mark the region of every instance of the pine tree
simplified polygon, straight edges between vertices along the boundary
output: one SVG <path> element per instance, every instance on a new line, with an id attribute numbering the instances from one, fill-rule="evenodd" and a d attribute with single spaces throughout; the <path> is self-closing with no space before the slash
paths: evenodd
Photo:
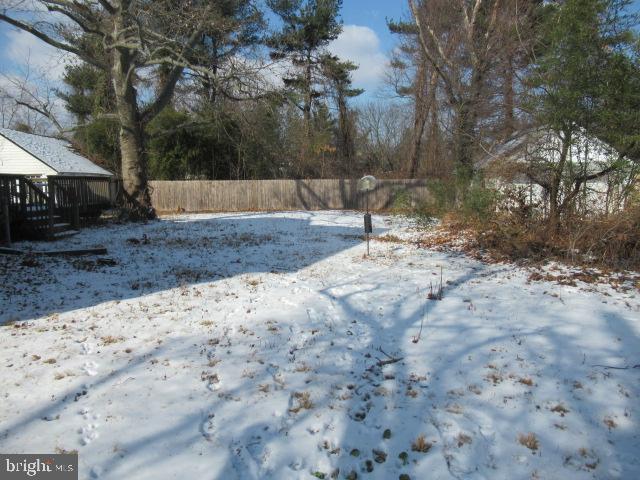
<path id="1" fill-rule="evenodd" d="M 338 158 L 343 170 L 346 174 L 353 172 L 355 157 L 355 145 L 354 141 L 355 133 L 355 122 L 348 106 L 348 100 L 357 97 L 365 91 L 361 89 L 353 89 L 352 84 L 351 72 L 358 68 L 354 63 L 346 61 L 341 61 L 337 56 L 329 55 L 325 55 L 322 59 L 324 74 L 328 81 L 331 94 L 335 102 L 338 114 L 337 146 Z"/>
<path id="2" fill-rule="evenodd" d="M 626 0 L 567 0 L 561 3 L 545 5 L 537 61 L 528 80 L 531 91 L 528 104 L 538 123 L 553 132 L 560 141 L 557 158 L 552 161 L 534 161 L 529 165 L 528 176 L 547 192 L 550 206 L 549 225 L 557 227 L 562 214 L 571 206 L 585 184 L 623 168 L 629 153 L 637 153 L 640 97 L 640 73 L 636 49 L 638 38 L 634 31 L 638 16 L 629 13 L 630 2 Z M 620 150 L 619 158 L 612 163 L 600 165 L 598 170 L 578 168 L 571 164 L 569 152 L 578 134 L 608 140 Z"/>
<path id="3" fill-rule="evenodd" d="M 342 30 L 342 25 L 338 17 L 343 0 L 271 0 L 267 0 L 267 4 L 282 22 L 282 29 L 271 36 L 267 43 L 273 50 L 271 54 L 273 59 L 289 59 L 293 69 L 283 80 L 290 94 L 290 98 L 303 113 L 306 137 L 311 137 L 312 121 L 312 112 L 317 101 L 324 94 L 317 88 L 324 78 L 323 60 L 326 54 L 325 50 L 331 41 L 336 39 Z"/>

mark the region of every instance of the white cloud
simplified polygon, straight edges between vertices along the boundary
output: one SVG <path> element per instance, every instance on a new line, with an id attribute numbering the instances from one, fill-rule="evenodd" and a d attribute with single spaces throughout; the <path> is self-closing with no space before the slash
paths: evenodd
<path id="1" fill-rule="evenodd" d="M 378 87 L 384 75 L 385 70 L 388 63 L 388 58 L 381 49 L 381 42 L 375 31 L 368 27 L 356 25 L 345 25 L 342 32 L 338 38 L 329 45 L 329 50 L 334 54 L 345 60 L 349 60 L 359 66 L 359 69 L 353 72 L 353 78 L 355 86 L 370 89 Z"/>
<path id="2" fill-rule="evenodd" d="M 0 65 L 0 94 L 4 99 L 5 104 L 11 106 L 4 109 L 7 114 L 7 108 L 12 112 L 10 116 L 4 115 L 2 121 L 5 127 L 17 122 L 26 123 L 40 133 L 51 133 L 55 131 L 50 122 L 40 115 L 25 107 L 15 105 L 15 100 L 20 100 L 39 107 L 46 106 L 64 126 L 70 123 L 70 117 L 64 106 L 64 102 L 55 95 L 54 89 L 61 87 L 65 66 L 77 58 L 74 56 L 53 48 L 27 32 L 11 28 L 4 28 L 0 33 L 3 43 L 3 49 L 0 53 L 2 61 Z"/>

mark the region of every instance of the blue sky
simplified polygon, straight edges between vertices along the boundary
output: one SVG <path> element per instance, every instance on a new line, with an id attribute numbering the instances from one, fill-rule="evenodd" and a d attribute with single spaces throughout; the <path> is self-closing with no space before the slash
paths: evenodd
<path id="1" fill-rule="evenodd" d="M 386 18 L 397 20 L 401 18 L 404 14 L 408 12 L 407 2 L 402 0 L 343 0 L 342 16 L 344 24 L 359 25 L 368 27 L 375 31 L 380 39 L 383 50 L 390 50 L 393 46 L 394 41 L 392 36 L 386 27 Z"/>
<path id="2" fill-rule="evenodd" d="M 341 18 L 344 24 L 344 32 L 331 48 L 334 53 L 358 63 L 361 68 L 354 76 L 357 86 L 366 89 L 365 98 L 369 98 L 378 89 L 388 53 L 393 47 L 394 40 L 386 28 L 386 18 L 400 18 L 406 10 L 404 0 L 344 0 Z M 57 52 L 29 34 L 13 29 L 0 21 L 0 74 L 15 74 L 24 69 L 27 61 L 34 67 L 45 71 L 54 78 L 60 78 L 64 70 L 64 63 Z"/>
<path id="3" fill-rule="evenodd" d="M 381 86 L 388 53 L 394 48 L 395 40 L 386 27 L 386 18 L 397 19 L 402 18 L 408 11 L 406 0 L 343 0 L 343 8 L 341 16 L 344 24 L 344 30 L 340 38 L 330 46 L 333 53 L 359 64 L 360 69 L 354 73 L 354 83 L 358 87 L 367 89 L 360 101 L 374 98 L 377 91 Z M 16 31 L 0 21 L 0 74 L 16 74 L 29 61 L 33 66 L 46 71 L 54 79 L 59 78 L 64 70 L 64 63 L 54 49 L 45 45 L 34 37 L 24 32 Z M 640 0 L 633 0 L 634 8 L 640 12 Z"/>

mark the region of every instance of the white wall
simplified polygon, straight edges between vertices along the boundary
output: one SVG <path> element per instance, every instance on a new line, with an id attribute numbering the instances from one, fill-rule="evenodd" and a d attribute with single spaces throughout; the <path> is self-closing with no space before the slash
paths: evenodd
<path id="1" fill-rule="evenodd" d="M 56 171 L 46 165 L 33 156 L 2 136 L 0 136 L 0 174 L 15 174 L 31 176 L 56 175 Z"/>

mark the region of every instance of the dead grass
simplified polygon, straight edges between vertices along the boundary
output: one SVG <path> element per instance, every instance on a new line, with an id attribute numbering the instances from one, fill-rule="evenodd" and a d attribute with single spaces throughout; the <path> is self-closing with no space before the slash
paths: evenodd
<path id="1" fill-rule="evenodd" d="M 295 371 L 301 373 L 310 371 L 312 369 L 304 362 L 302 362 L 296 366 Z"/>
<path id="2" fill-rule="evenodd" d="M 485 376 L 485 380 L 492 382 L 494 386 L 500 384 L 504 379 L 502 375 L 496 372 L 491 372 Z"/>
<path id="3" fill-rule="evenodd" d="M 173 274 L 178 282 L 182 284 L 186 284 L 197 283 L 203 280 L 208 279 L 215 278 L 216 274 L 205 269 L 179 268 L 173 268 L 167 273 Z"/>
<path id="4" fill-rule="evenodd" d="M 550 228 L 543 220 L 524 219 L 509 213 L 494 214 L 489 221 L 478 222 L 453 213 L 445 215 L 439 228 L 432 230 L 418 242 L 418 246 L 443 251 L 461 251 L 474 258 L 490 263 L 525 260 L 530 263 L 542 263 L 552 260 L 575 266 L 582 267 L 585 271 L 564 275 L 532 274 L 530 281 L 551 280 L 564 285 L 575 285 L 577 281 L 588 283 L 601 282 L 611 283 L 611 271 L 640 271 L 640 234 L 640 205 L 634 205 L 621 213 L 586 218 L 566 217 L 557 229 Z M 627 279 L 640 290 L 640 278 L 632 276 Z"/>
<path id="5" fill-rule="evenodd" d="M 289 409 L 290 412 L 296 414 L 302 410 L 311 410 L 315 406 L 310 397 L 310 392 L 293 392 L 293 398 L 297 401 L 297 405 Z"/>
<path id="6" fill-rule="evenodd" d="M 420 435 L 413 441 L 411 446 L 411 450 L 416 452 L 425 453 L 429 452 L 433 445 L 432 443 L 426 440 L 424 435 Z"/>
<path id="7" fill-rule="evenodd" d="M 383 235 L 375 237 L 372 237 L 373 239 L 381 242 L 392 243 L 407 243 L 406 241 L 395 235 L 389 234 L 385 235 Z"/>
<path id="8" fill-rule="evenodd" d="M 571 412 L 562 404 L 557 404 L 557 405 L 552 408 L 551 407 L 551 412 L 558 413 L 559 413 L 561 417 L 564 417 L 567 413 Z"/>
<path id="9" fill-rule="evenodd" d="M 466 444 L 471 444 L 473 440 L 472 441 L 472 437 L 466 434 L 461 432 L 456 438 L 457 446 L 460 448 Z"/>
<path id="10" fill-rule="evenodd" d="M 271 242 L 274 238 L 270 235 L 259 235 L 251 233 L 243 233 L 238 235 L 224 235 L 221 239 L 217 239 L 217 243 L 221 246 L 236 248 L 250 246 L 258 246 L 264 243 Z"/>
<path id="11" fill-rule="evenodd" d="M 539 449 L 539 441 L 534 433 L 529 433 L 525 434 L 520 434 L 518 437 L 518 443 L 519 443 L 529 449 L 534 453 Z"/>
<path id="12" fill-rule="evenodd" d="M 608 416 L 604 418 L 603 422 L 608 429 L 611 430 L 617 428 L 618 425 L 617 424 L 613 418 L 609 416 Z"/>
<path id="13" fill-rule="evenodd" d="M 67 450 L 63 448 L 57 446 L 56 448 L 55 446 L 55 452 L 56 454 L 71 455 L 78 455 L 78 450 L 76 449 L 71 450 Z"/>
<path id="14" fill-rule="evenodd" d="M 616 214 L 586 218 L 565 218 L 557 229 L 551 229 L 546 223 L 529 220 L 525 223 L 513 216 L 505 215 L 498 216 L 488 227 L 474 228 L 477 246 L 490 252 L 497 257 L 512 259 L 548 260 L 553 259 L 574 265 L 610 269 L 640 270 L 640 206 L 636 206 Z M 577 280 L 588 283 L 597 282 L 602 273 L 594 271 L 587 271 L 560 280 L 573 283 Z"/>
<path id="15" fill-rule="evenodd" d="M 121 336 L 117 337 L 110 335 L 108 336 L 103 336 L 101 339 L 102 345 L 106 346 L 124 341 L 124 337 Z"/>

